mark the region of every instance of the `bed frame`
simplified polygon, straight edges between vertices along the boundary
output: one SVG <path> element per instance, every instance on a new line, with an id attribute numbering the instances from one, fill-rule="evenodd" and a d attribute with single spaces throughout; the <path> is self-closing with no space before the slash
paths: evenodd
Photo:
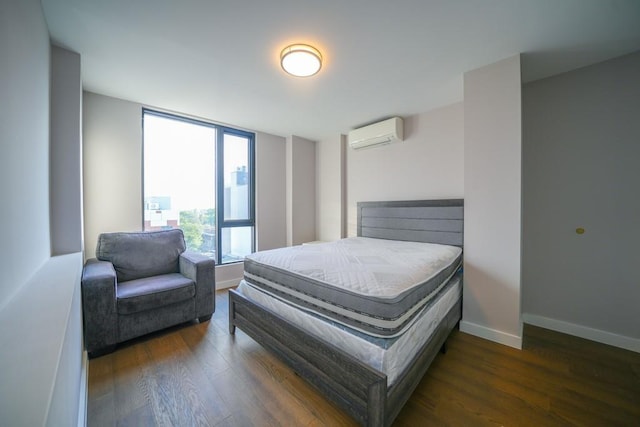
<path id="1" fill-rule="evenodd" d="M 234 291 L 229 291 L 229 332 L 234 335 L 236 326 L 263 346 L 278 355 L 297 373 L 343 409 L 362 425 L 375 426 L 387 426 L 391 425 L 438 353 L 443 348 L 447 338 L 461 318 L 461 298 L 450 310 L 434 331 L 431 338 L 421 349 L 393 386 L 388 387 L 386 375 L 370 367 L 345 352 L 322 340 L 309 335 L 294 324 Z M 439 200 L 376 202 L 361 202 L 357 204 L 358 215 L 357 236 L 446 244 L 463 246 L 463 199 Z"/>

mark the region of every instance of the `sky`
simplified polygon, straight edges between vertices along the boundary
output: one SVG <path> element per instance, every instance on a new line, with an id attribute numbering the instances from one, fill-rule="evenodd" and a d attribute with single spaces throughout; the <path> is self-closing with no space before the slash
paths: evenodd
<path id="1" fill-rule="evenodd" d="M 216 129 L 188 122 L 161 117 L 151 114 L 144 114 L 144 197 L 161 196 L 171 196 L 172 210 L 207 209 L 215 207 L 215 149 Z M 247 165 L 247 146 L 246 139 L 230 135 L 225 135 L 225 172 L 234 171 L 238 167 Z M 227 172 L 224 180 L 231 179 Z"/>

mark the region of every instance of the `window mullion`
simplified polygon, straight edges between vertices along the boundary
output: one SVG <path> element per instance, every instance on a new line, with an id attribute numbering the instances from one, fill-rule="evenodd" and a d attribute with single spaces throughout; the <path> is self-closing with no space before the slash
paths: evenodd
<path id="1" fill-rule="evenodd" d="M 224 131 L 222 128 L 218 128 L 216 135 L 216 213 L 216 238 L 217 242 L 216 259 L 216 263 L 221 266 L 222 263 L 222 229 L 225 221 L 224 216 L 224 135 Z"/>

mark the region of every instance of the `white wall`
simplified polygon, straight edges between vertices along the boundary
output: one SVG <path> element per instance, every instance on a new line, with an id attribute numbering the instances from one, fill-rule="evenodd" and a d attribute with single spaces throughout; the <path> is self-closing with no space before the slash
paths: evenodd
<path id="1" fill-rule="evenodd" d="M 257 236 L 257 250 L 267 250 L 286 246 L 286 196 L 285 192 L 286 184 L 285 157 L 286 143 L 285 138 L 264 133 L 256 132 L 256 214 Z"/>
<path id="2" fill-rule="evenodd" d="M 636 269 L 639 263 L 640 215 L 640 52 L 525 85 L 523 94 L 524 134 L 523 310 L 525 322 L 539 325 L 630 349 L 640 352 L 640 276 Z M 575 234 L 578 227 L 586 229 L 583 235 Z"/>
<path id="3" fill-rule="evenodd" d="M 0 310 L 0 336 L 4 346 L 0 354 L 0 424 L 8 426 L 70 426 L 80 424 L 85 417 L 86 407 L 86 357 L 83 353 L 80 280 L 82 266 L 82 254 L 79 252 L 50 258 L 41 268 L 30 271 L 34 274 L 4 309 Z"/>
<path id="4" fill-rule="evenodd" d="M 51 396 L 51 402 L 47 416 L 47 424 L 54 425 L 77 423 L 83 425 L 86 415 L 86 396 L 88 363 L 83 341 L 83 325 L 80 281 L 83 262 L 82 253 L 84 242 L 83 238 L 81 117 L 82 113 L 82 88 L 80 55 L 59 47 L 51 46 L 51 119 L 50 162 L 51 248 L 53 257 L 37 275 L 38 279 L 31 278 L 42 289 L 33 292 L 39 294 L 43 306 L 40 310 L 47 320 L 35 323 L 46 323 L 50 329 L 41 331 L 52 344 L 47 346 L 56 364 L 55 381 Z M 42 346 L 45 338 L 41 336 L 37 338 L 38 345 Z M 59 352 L 50 351 L 56 347 L 60 348 Z M 28 305 L 33 306 L 33 301 L 29 300 Z M 25 328 L 32 329 L 26 323 Z"/>
<path id="5" fill-rule="evenodd" d="M 337 135 L 336 137 L 316 142 L 316 229 L 317 239 L 323 241 L 333 241 L 346 237 L 346 135 Z"/>
<path id="6" fill-rule="evenodd" d="M 0 8 L 0 80 L 0 109 L 2 152 L 0 159 L 0 193 L 2 197 L 2 208 L 0 212 L 0 233 L 2 237 L 0 249 L 0 268 L 2 280 L 0 288 L 0 309 L 11 297 L 50 256 L 49 195 L 49 77 L 50 46 L 48 32 L 39 0 L 30 0 L 22 2 L 0 2 Z"/>
<path id="7" fill-rule="evenodd" d="M 84 390 L 86 366 L 83 362 L 79 277 L 82 265 L 82 254 L 78 252 L 56 257 L 50 256 L 58 241 L 51 236 L 57 234 L 57 215 L 78 219 L 77 203 L 65 204 L 68 196 L 62 187 L 80 188 L 80 164 L 66 165 L 64 156 L 56 151 L 62 148 L 72 158 L 79 159 L 79 134 L 78 121 L 51 111 L 62 100 L 72 100 L 76 95 L 76 101 L 63 102 L 71 112 L 78 112 L 79 60 L 65 61 L 72 56 L 54 49 L 54 56 L 62 54 L 62 62 L 51 61 L 50 44 L 47 26 L 38 0 L 25 0 L 12 2 L 0 2 L 0 139 L 2 146 L 0 161 L 0 193 L 2 197 L 0 224 L 0 269 L 2 273 L 0 285 L 0 341 L 3 347 L 0 353 L 0 423 L 4 425 L 75 425 L 84 423 Z M 65 250 L 79 250 L 82 246 L 80 224 L 67 223 L 71 238 L 65 242 Z M 70 146 L 56 139 L 61 129 L 66 129 Z M 56 174 L 67 166 L 67 173 Z M 59 75 L 62 68 L 69 74 Z"/>
<path id="8" fill-rule="evenodd" d="M 133 231 L 142 229 L 142 104 L 135 103 L 84 91 L 83 106 L 84 211 L 86 259 L 94 257 L 98 234 L 103 232 L 116 231 Z M 257 132 L 256 137 L 256 212 L 258 216 L 256 226 L 258 250 L 285 246 L 285 191 L 284 168 L 285 138 Z M 218 288 L 236 285 L 242 276 L 242 263 L 233 265 L 217 266 L 216 271 L 216 283 Z"/>
<path id="9" fill-rule="evenodd" d="M 85 258 L 94 258 L 98 235 L 103 232 L 124 231 L 137 231 L 142 229 L 142 108 L 140 104 L 100 95 L 85 91 L 83 97 L 83 182 Z"/>
<path id="10" fill-rule="evenodd" d="M 82 89 L 80 55 L 62 48 L 53 46 L 51 52 L 51 150 L 50 154 L 51 198 L 51 251 L 53 255 L 67 254 L 82 251 L 83 236 L 82 217 L 82 152 L 81 145 Z"/>
<path id="11" fill-rule="evenodd" d="M 520 316 L 521 292 L 521 163 L 522 152 L 521 131 L 521 89 L 520 56 L 518 55 L 464 74 L 464 175 L 465 209 L 463 318 L 460 330 L 518 348 L 522 346 L 522 324 Z"/>
<path id="12" fill-rule="evenodd" d="M 287 246 L 296 245 L 316 240 L 316 177 L 315 142 L 294 135 L 286 138 L 286 164 L 286 196 Z"/>
<path id="13" fill-rule="evenodd" d="M 366 201 L 462 198 L 464 193 L 464 162 L 463 103 L 458 103 L 421 114 L 404 118 L 404 141 L 389 145 L 356 151 L 350 148 L 346 149 L 347 164 L 346 169 L 348 236 L 355 236 L 357 224 L 357 202 Z M 331 171 L 323 169 L 323 176 Z"/>

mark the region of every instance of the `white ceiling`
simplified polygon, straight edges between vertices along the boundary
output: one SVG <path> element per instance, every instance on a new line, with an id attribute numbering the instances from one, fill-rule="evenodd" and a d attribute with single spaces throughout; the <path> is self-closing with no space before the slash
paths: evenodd
<path id="1" fill-rule="evenodd" d="M 530 81 L 640 50 L 640 0 L 218 0 L 41 0 L 53 43 L 81 54 L 83 83 L 86 90 L 281 136 L 296 135 L 317 141 L 387 117 L 417 114 L 462 100 L 462 73 L 522 52 L 523 80 Z M 296 78 L 286 75 L 279 66 L 279 53 L 287 44 L 298 42 L 309 43 L 320 49 L 326 59 L 321 72 L 312 78 Z"/>

